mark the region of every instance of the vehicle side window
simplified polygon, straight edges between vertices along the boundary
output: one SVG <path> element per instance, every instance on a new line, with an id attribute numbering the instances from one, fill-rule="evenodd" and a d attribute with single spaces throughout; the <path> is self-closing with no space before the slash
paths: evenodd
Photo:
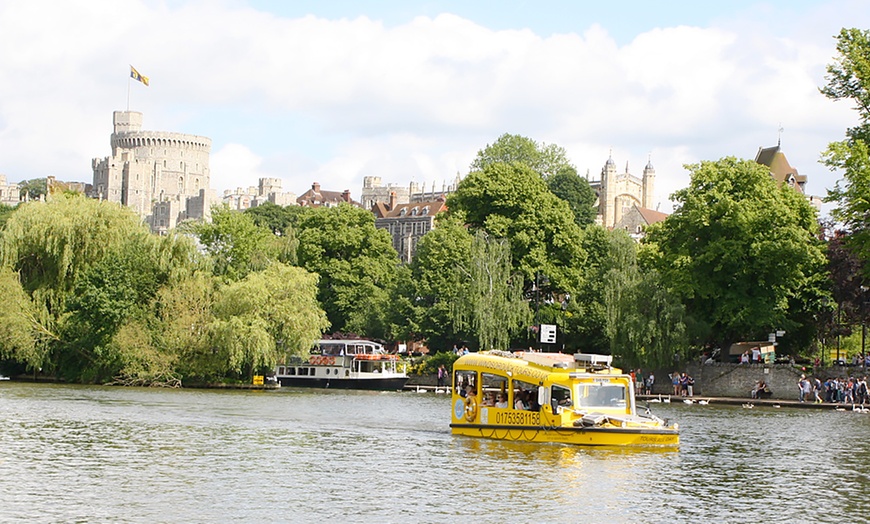
<path id="1" fill-rule="evenodd" d="M 472 387 L 476 396 L 478 392 L 478 387 L 477 374 L 475 371 L 457 370 L 454 376 L 454 387 L 456 393 L 464 397 L 466 394 L 468 386 Z"/>
<path id="2" fill-rule="evenodd" d="M 553 385 L 551 389 L 551 402 L 554 414 L 556 412 L 558 406 L 565 407 L 570 407 L 574 405 L 571 397 L 571 390 L 566 387 L 558 385 Z"/>
<path id="3" fill-rule="evenodd" d="M 507 377 L 489 373 L 481 373 L 481 381 L 483 392 L 483 405 L 491 406 L 495 406 L 498 401 L 499 397 L 507 399 Z M 507 401 L 505 400 L 505 406 Z"/>
<path id="4" fill-rule="evenodd" d="M 512 408 L 520 410 L 529 410 L 536 411 L 540 409 L 537 401 L 538 397 L 536 385 L 526 382 L 513 379 L 511 396 Z"/>

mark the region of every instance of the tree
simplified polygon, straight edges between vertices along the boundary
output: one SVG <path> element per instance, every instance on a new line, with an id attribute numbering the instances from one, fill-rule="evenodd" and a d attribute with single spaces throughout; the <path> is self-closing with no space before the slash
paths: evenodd
<path id="1" fill-rule="evenodd" d="M 493 144 L 489 144 L 480 150 L 470 166 L 470 171 L 481 171 L 488 166 L 498 163 L 505 163 L 509 164 L 520 163 L 525 165 L 546 179 L 568 169 L 573 169 L 567 159 L 566 151 L 561 147 L 554 144 L 539 144 L 530 138 L 506 133 L 497 139 Z"/>
<path id="2" fill-rule="evenodd" d="M 410 285 L 401 296 L 400 300 L 410 306 L 411 310 L 407 316 L 411 318 L 415 325 L 420 338 L 426 339 L 430 348 L 449 348 L 453 345 L 477 337 L 469 330 L 461 328 L 455 324 L 453 314 L 454 305 L 460 301 L 464 280 L 455 269 L 457 264 L 466 260 L 471 252 L 473 237 L 459 220 L 445 216 L 438 219 L 437 226 L 419 240 L 411 265 Z"/>
<path id="3" fill-rule="evenodd" d="M 827 67 L 826 86 L 820 89 L 825 96 L 834 100 L 852 100 L 859 115 L 859 125 L 846 130 L 846 140 L 831 143 L 823 154 L 823 161 L 832 171 L 843 170 L 843 177 L 828 194 L 826 201 L 836 203 L 837 207 L 832 212 L 832 218 L 841 223 L 848 236 L 845 244 L 864 261 L 870 260 L 870 188 L 870 119 L 870 31 L 844 28 L 837 37 L 837 58 Z"/>
<path id="4" fill-rule="evenodd" d="M 20 197 L 29 200 L 40 200 L 47 192 L 47 178 L 36 178 L 38 179 L 24 180 L 18 183 L 19 189 Z"/>
<path id="5" fill-rule="evenodd" d="M 3 266 L 16 273 L 22 289 L 33 305 L 21 309 L 32 323 L 31 332 L 38 335 L 37 344 L 54 344 L 59 341 L 63 321 L 68 312 L 67 303 L 83 275 L 100 263 L 107 254 L 118 250 L 118 246 L 137 240 L 146 241 L 149 233 L 130 209 L 86 198 L 61 195 L 46 203 L 37 202 L 22 204 L 9 218 L 0 241 L 0 260 Z M 49 348 L 44 346 L 39 352 L 46 360 L 42 362 L 30 361 L 31 367 L 42 367 L 49 363 Z"/>
<path id="6" fill-rule="evenodd" d="M 580 231 L 566 202 L 551 193 L 540 175 L 524 164 L 495 163 L 484 166 L 482 170 L 470 173 L 447 200 L 448 214 L 464 221 L 473 231 L 482 230 L 492 237 L 506 239 L 510 242 L 513 270 L 521 274 L 528 292 L 539 275 L 546 275 L 549 282 L 547 292 L 573 292 L 582 282 L 582 269 L 585 257 L 579 242 Z"/>
<path id="7" fill-rule="evenodd" d="M 477 334 L 480 349 L 508 349 L 511 337 L 519 333 L 522 328 L 527 325 L 530 319 L 528 304 L 522 297 L 522 282 L 520 278 L 511 275 L 510 248 L 505 240 L 489 238 L 485 232 L 479 231 L 474 237 L 469 256 L 458 260 L 455 266 L 462 283 L 458 299 L 452 305 L 455 324 L 461 328 L 466 328 Z"/>
<path id="8" fill-rule="evenodd" d="M 214 308 L 214 320 L 209 327 L 209 339 L 225 371 L 236 372 L 248 377 L 258 370 L 274 368 L 281 354 L 304 356 L 329 325 L 325 314 L 316 301 L 317 277 L 301 268 L 275 263 L 262 272 L 252 273 L 241 281 L 232 283 L 220 290 Z"/>
<path id="9" fill-rule="evenodd" d="M 388 231 L 375 228 L 373 214 L 345 203 L 336 207 L 309 208 L 300 218 L 297 237 L 299 241 L 298 260 L 301 266 L 320 276 L 318 298 L 327 315 L 333 331 L 352 332 L 379 339 L 387 333 L 387 313 L 396 283 L 399 260 Z"/>
<path id="10" fill-rule="evenodd" d="M 855 108 L 859 115 L 860 125 L 847 130 L 847 136 L 850 142 L 859 141 L 870 144 L 870 30 L 848 29 L 843 28 L 839 33 L 836 46 L 839 56 L 835 58 L 834 63 L 828 65 L 826 79 L 828 84 L 819 90 L 826 96 L 834 100 L 850 100 L 855 104 Z"/>
<path id="11" fill-rule="evenodd" d="M 815 277 L 822 272 L 824 263 L 823 247 L 817 236 L 818 228 L 815 211 L 802 196 L 786 185 L 778 187 L 765 167 L 754 162 L 730 157 L 687 166 L 691 174 L 690 186 L 675 193 L 677 210 L 663 222 L 652 226 L 645 239 L 643 267 L 658 270 L 667 289 L 681 298 L 688 314 L 712 330 L 696 342 L 713 342 L 726 349 L 735 340 L 764 336 L 772 330 L 792 330 L 797 328 L 799 315 L 791 309 L 818 282 Z"/>
<path id="12" fill-rule="evenodd" d="M 240 280 L 253 271 L 259 271 L 266 267 L 270 260 L 278 260 L 279 254 L 273 237 L 266 228 L 257 226 L 250 215 L 230 210 L 227 204 L 212 207 L 212 222 L 195 222 L 184 225 L 179 229 L 192 231 L 210 254 L 214 263 L 214 274 L 232 281 Z"/>
<path id="13" fill-rule="evenodd" d="M 548 187 L 554 195 L 567 202 L 575 217 L 575 221 L 579 226 L 584 227 L 594 224 L 597 213 L 594 203 L 597 197 L 586 179 L 579 176 L 573 166 L 568 166 L 547 179 Z"/>

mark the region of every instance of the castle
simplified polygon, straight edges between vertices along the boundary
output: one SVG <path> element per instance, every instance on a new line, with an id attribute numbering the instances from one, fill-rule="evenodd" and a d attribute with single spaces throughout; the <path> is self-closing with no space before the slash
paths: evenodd
<path id="1" fill-rule="evenodd" d="M 93 179 L 90 197 L 121 203 L 133 209 L 150 225 L 153 232 L 165 234 L 184 219 L 210 219 L 210 207 L 216 199 L 210 188 L 209 159 L 211 139 L 200 136 L 169 132 L 142 131 L 142 113 L 130 111 L 114 111 L 113 116 L 114 129 L 110 140 L 112 153 L 109 157 L 92 159 Z"/>
<path id="2" fill-rule="evenodd" d="M 628 215 L 634 207 L 649 209 L 654 209 L 654 192 L 655 170 L 650 161 L 645 166 L 641 177 L 630 174 L 627 162 L 624 173 L 617 173 L 616 164 L 610 156 L 601 171 L 601 179 L 596 181 L 589 181 L 590 185 L 599 197 L 596 203 L 598 210 L 598 215 L 596 223 L 610 229 L 618 227 L 622 221 L 624 216 Z"/>

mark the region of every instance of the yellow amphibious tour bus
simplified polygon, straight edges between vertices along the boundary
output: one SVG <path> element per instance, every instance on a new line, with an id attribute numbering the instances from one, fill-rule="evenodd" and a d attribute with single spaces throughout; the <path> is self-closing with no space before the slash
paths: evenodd
<path id="1" fill-rule="evenodd" d="M 603 355 L 524 352 L 488 351 L 461 356 L 453 366 L 451 433 L 458 435 L 535 442 L 555 442 L 582 445 L 676 447 L 679 443 L 678 428 L 644 410 L 642 414 L 637 413 L 633 383 L 630 376 L 611 366 L 612 357 Z"/>

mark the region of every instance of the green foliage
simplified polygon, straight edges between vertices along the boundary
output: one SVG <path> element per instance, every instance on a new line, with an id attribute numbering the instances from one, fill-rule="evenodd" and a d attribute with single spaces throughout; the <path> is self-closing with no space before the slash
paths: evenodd
<path id="1" fill-rule="evenodd" d="M 149 233 L 131 210 L 112 204 L 79 197 L 57 196 L 47 203 L 37 202 L 22 204 L 7 222 L 0 244 L 0 255 L 3 265 L 19 272 L 22 285 L 33 300 L 43 305 L 56 321 L 65 310 L 66 302 L 82 274 L 100 262 L 105 255 L 124 242 L 147 237 Z M 55 326 L 45 326 L 46 330 L 53 331 Z"/>
<path id="2" fill-rule="evenodd" d="M 12 214 L 17 208 L 17 206 L 12 206 L 5 204 L 0 203 L 0 229 L 2 229 Z"/>
<path id="3" fill-rule="evenodd" d="M 726 348 L 731 341 L 760 337 L 776 329 L 793 330 L 798 326 L 796 311 L 791 310 L 809 287 L 819 285 L 816 277 L 822 270 L 824 262 L 823 247 L 817 238 L 818 228 L 814 210 L 804 198 L 788 186 L 778 188 L 765 167 L 754 162 L 730 157 L 715 162 L 707 161 L 686 167 L 692 172 L 690 186 L 673 194 L 678 204 L 674 215 L 647 230 L 644 266 L 660 271 L 665 288 L 679 297 L 694 320 L 713 329 L 708 340 L 695 340 L 699 344 L 710 342 Z"/>
<path id="4" fill-rule="evenodd" d="M 460 221 L 454 218 L 442 217 L 436 227 L 419 240 L 411 266 L 410 286 L 404 286 L 400 299 L 404 303 L 409 304 L 419 338 L 427 340 L 430 348 L 448 348 L 459 341 L 476 338 L 468 331 L 464 331 L 453 323 L 452 306 L 458 301 L 462 291 L 463 280 L 455 269 L 458 262 L 467 259 L 470 253 L 473 238 Z"/>
<path id="5" fill-rule="evenodd" d="M 333 331 L 352 332 L 375 338 L 382 338 L 388 330 L 388 311 L 397 281 L 398 256 L 392 245 L 392 239 L 387 231 L 375 228 L 373 213 L 343 203 L 336 207 L 309 208 L 300 218 L 297 236 L 299 240 L 298 259 L 300 266 L 320 275 L 318 299 L 326 312 Z"/>
<path id="6" fill-rule="evenodd" d="M 271 260 L 278 260 L 279 254 L 274 237 L 266 228 L 257 226 L 250 215 L 230 210 L 227 204 L 212 207 L 212 221 L 188 223 L 181 228 L 192 231 L 211 256 L 214 264 L 214 274 L 230 281 L 240 280 L 253 271 L 259 271 L 266 267 Z"/>
<path id="7" fill-rule="evenodd" d="M 523 164 L 546 179 L 569 168 L 573 169 L 567 159 L 566 151 L 561 147 L 554 144 L 539 144 L 530 138 L 505 133 L 492 144 L 488 144 L 484 149 L 480 150 L 470 167 L 470 171 L 482 171 L 488 166 L 498 163 Z"/>
<path id="8" fill-rule="evenodd" d="M 547 179 L 548 186 L 552 193 L 567 203 L 574 215 L 575 221 L 580 227 L 586 227 L 594 224 L 597 214 L 597 210 L 594 206 L 597 197 L 586 179 L 579 176 L 573 166 L 568 166 Z"/>
<path id="9" fill-rule="evenodd" d="M 472 231 L 482 230 L 493 237 L 506 239 L 510 242 L 513 269 L 524 277 L 526 291 L 530 289 L 538 275 L 546 275 L 550 287 L 547 292 L 572 292 L 580 286 L 585 255 L 580 246 L 580 230 L 567 203 L 554 195 L 539 174 L 523 164 L 487 164 L 482 171 L 471 172 L 462 182 L 456 192 L 447 198 L 448 214 L 463 218 Z"/>
<path id="10" fill-rule="evenodd" d="M 437 374 L 439 366 L 444 365 L 446 370 L 452 374 L 453 363 L 460 357 L 451 351 L 441 351 L 423 358 L 420 363 L 415 369 L 414 372 L 419 375 L 426 375 Z"/>
<path id="11" fill-rule="evenodd" d="M 506 241 L 490 238 L 481 230 L 476 234 L 468 257 L 457 261 L 456 270 L 462 283 L 458 300 L 452 303 L 454 323 L 461 329 L 468 329 L 477 334 L 480 349 L 508 349 L 512 337 L 530 322 L 530 313 L 527 302 L 523 300 L 521 282 L 511 274 L 510 252 Z"/>
<path id="12" fill-rule="evenodd" d="M 49 347 L 49 343 L 55 339 L 54 333 L 46 333 L 42 327 L 47 324 L 47 312 L 36 303 L 32 301 L 19 282 L 19 275 L 7 267 L 1 267 L 0 272 L 0 293 L 5 298 L 0 303 L 0 358 L 13 360 L 24 364 L 31 369 L 40 369 L 44 364 Z"/>
<path id="13" fill-rule="evenodd" d="M 38 179 L 24 180 L 18 183 L 19 189 L 20 197 L 29 200 L 38 200 L 47 194 L 47 178 L 36 178 Z"/>
<path id="14" fill-rule="evenodd" d="M 827 97 L 834 100 L 851 100 L 859 114 L 860 125 L 846 131 L 850 142 L 860 140 L 866 143 L 870 143 L 870 30 L 849 29 L 843 28 L 837 37 L 837 47 L 838 56 L 834 59 L 834 63 L 828 65 L 826 79 L 828 84 L 819 90 Z"/>

